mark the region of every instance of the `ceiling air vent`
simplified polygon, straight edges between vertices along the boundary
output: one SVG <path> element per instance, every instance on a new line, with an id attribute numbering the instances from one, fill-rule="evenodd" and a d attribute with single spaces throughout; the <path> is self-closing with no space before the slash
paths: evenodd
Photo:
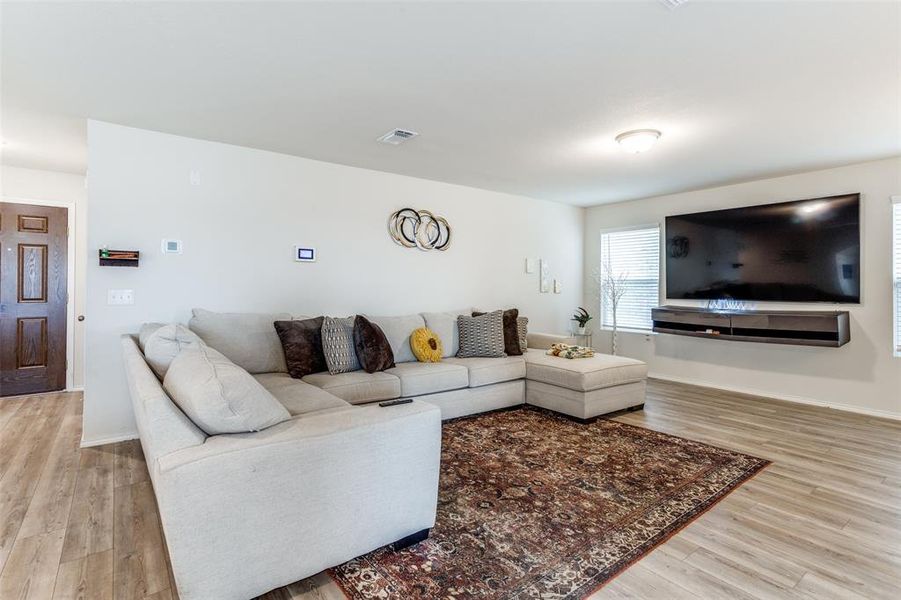
<path id="1" fill-rule="evenodd" d="M 400 129 L 395 129 L 381 136 L 376 140 L 380 142 L 393 145 L 397 145 L 419 135 L 417 132 Z"/>
<path id="2" fill-rule="evenodd" d="M 670 9 L 674 9 L 687 2 L 689 0 L 659 0 L 663 5 Z"/>

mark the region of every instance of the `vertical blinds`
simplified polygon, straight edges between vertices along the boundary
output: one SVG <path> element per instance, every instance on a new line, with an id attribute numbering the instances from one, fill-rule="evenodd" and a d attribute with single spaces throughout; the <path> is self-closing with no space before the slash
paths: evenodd
<path id="1" fill-rule="evenodd" d="M 622 328 L 648 330 L 652 329 L 651 309 L 659 305 L 659 226 L 644 228 L 610 232 L 601 234 L 601 257 L 600 272 L 604 273 L 604 267 L 609 263 L 614 277 L 625 276 L 627 291 L 620 301 L 617 312 L 617 327 Z M 613 326 L 613 312 L 602 292 L 601 297 L 601 326 L 607 328 Z"/>
<path id="2" fill-rule="evenodd" d="M 894 200 L 893 209 L 893 270 L 894 308 L 894 336 L 895 356 L 901 356 L 901 198 Z"/>

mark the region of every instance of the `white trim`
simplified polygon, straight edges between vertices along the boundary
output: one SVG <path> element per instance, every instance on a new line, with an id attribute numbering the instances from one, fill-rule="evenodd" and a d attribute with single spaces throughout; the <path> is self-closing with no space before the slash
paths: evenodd
<path id="1" fill-rule="evenodd" d="M 901 413 L 872 409 L 863 408 L 846 404 L 827 402 L 806 397 L 783 394 L 778 394 L 768 391 L 737 386 L 732 386 L 689 378 L 651 373 L 647 377 L 661 380 L 746 394 L 786 402 L 832 409 L 845 412 L 897 421 L 901 421 Z"/>
<path id="2" fill-rule="evenodd" d="M 68 392 L 84 392 L 84 387 L 82 386 L 76 386 L 74 387 L 68 387 L 63 391 Z"/>
<path id="3" fill-rule="evenodd" d="M 66 355 L 67 366 L 66 371 L 66 390 L 68 391 L 74 388 L 75 318 L 75 268 L 76 263 L 75 248 L 76 233 L 75 228 L 75 219 L 76 205 L 75 201 L 43 200 L 2 196 L 0 202 L 51 207 L 67 208 L 67 330 Z"/>
<path id="4" fill-rule="evenodd" d="M 80 448 L 85 448 L 127 441 L 140 438 L 139 437 L 137 432 L 131 432 L 93 440 L 85 440 L 83 437 L 80 444 Z"/>

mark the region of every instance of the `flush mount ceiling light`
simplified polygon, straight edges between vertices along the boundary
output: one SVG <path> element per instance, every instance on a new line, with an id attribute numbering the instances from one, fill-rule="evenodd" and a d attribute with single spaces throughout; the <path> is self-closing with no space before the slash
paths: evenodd
<path id="1" fill-rule="evenodd" d="M 661 135 L 661 131 L 650 129 L 640 129 L 624 132 L 616 136 L 615 140 L 624 151 L 632 153 L 639 153 L 647 151 L 654 145 Z"/>

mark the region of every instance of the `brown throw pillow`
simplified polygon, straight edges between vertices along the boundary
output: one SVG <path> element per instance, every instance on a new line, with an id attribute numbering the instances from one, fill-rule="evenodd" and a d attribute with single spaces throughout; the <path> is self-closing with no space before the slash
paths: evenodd
<path id="1" fill-rule="evenodd" d="M 363 369 L 369 374 L 395 367 L 394 355 L 386 336 L 379 326 L 372 322 L 362 315 L 358 315 L 354 323 L 353 334 L 354 346 L 357 357 Z"/>
<path id="2" fill-rule="evenodd" d="M 328 370 L 323 351 L 321 332 L 323 316 L 310 319 L 286 321 L 275 321 L 274 326 L 282 344 L 289 374 L 293 378 L 300 379 L 306 375 Z"/>
<path id="3" fill-rule="evenodd" d="M 518 316 L 518 309 L 514 308 L 503 311 L 503 326 L 505 353 L 509 356 L 516 356 L 524 354 L 520 344 L 519 330 L 517 322 Z M 472 317 L 480 316 L 488 313 L 472 311 Z"/>

